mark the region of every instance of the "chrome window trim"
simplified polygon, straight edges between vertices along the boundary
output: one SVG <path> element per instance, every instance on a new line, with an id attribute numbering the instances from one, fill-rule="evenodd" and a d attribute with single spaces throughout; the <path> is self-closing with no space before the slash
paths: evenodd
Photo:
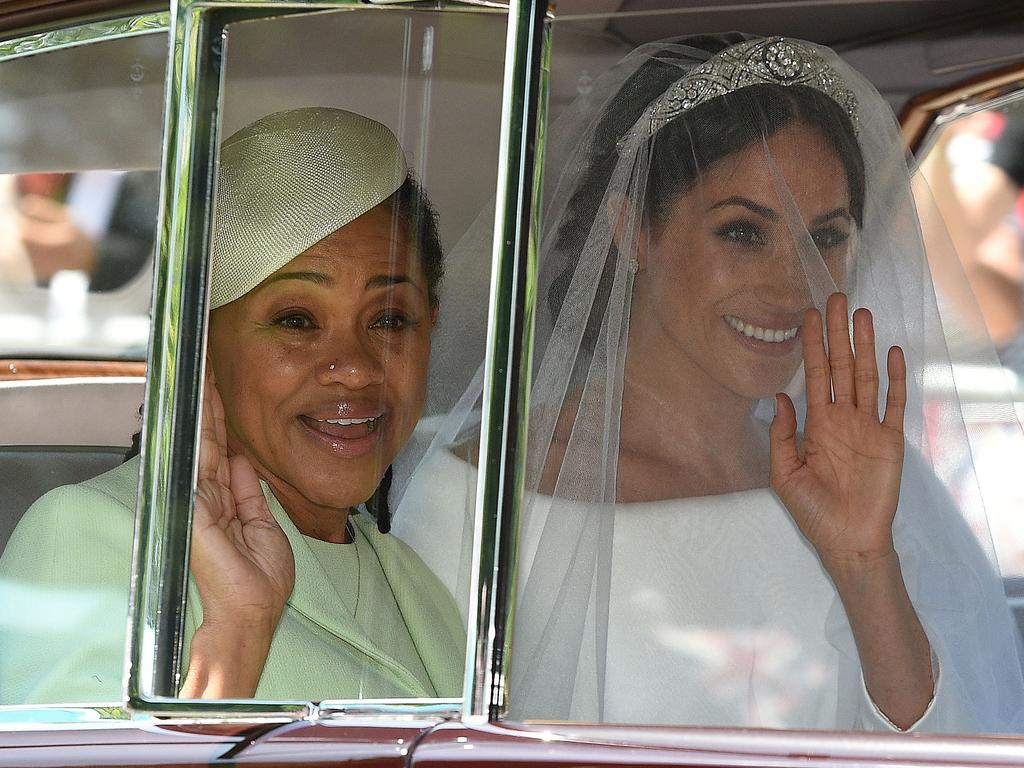
<path id="1" fill-rule="evenodd" d="M 533 341 L 539 220 L 551 37 L 546 0 L 511 0 L 509 11 L 494 231 L 482 404 L 469 613 L 472 628 L 467 644 L 463 720 L 476 723 L 499 719 L 507 707 L 506 679 L 510 658 L 510 625 L 514 605 L 519 514 L 524 484 L 526 422 Z"/>
<path id="2" fill-rule="evenodd" d="M 143 35 L 167 32 L 170 27 L 170 12 L 161 11 L 77 25 L 0 41 L 0 62 L 79 46 L 106 40 L 121 39 Z"/>
<path id="3" fill-rule="evenodd" d="M 505 9 L 488 4 L 363 3 L 358 0 L 181 0 L 172 6 L 169 62 L 165 95 L 165 125 L 150 350 L 142 441 L 142 469 L 132 571 L 129 649 L 126 672 L 128 710 L 137 715 L 306 718 L 357 713 L 364 716 L 424 715 L 435 718 L 457 717 L 466 700 L 332 701 L 320 705 L 298 701 L 203 701 L 176 699 L 183 636 L 189 538 L 204 349 L 209 207 L 218 142 L 225 28 L 230 23 L 291 13 L 336 10 L 438 10 L 505 14 Z M 513 310 L 491 320 L 489 335 L 527 365 L 497 366 L 488 382 L 491 404 L 517 403 L 510 415 L 523 414 L 530 345 L 521 339 L 532 339 L 532 309 L 535 251 L 520 223 L 532 209 L 539 173 L 531 165 L 535 135 L 531 121 L 544 112 L 533 100 L 544 46 L 538 44 L 538 8 L 546 8 L 546 0 L 512 0 L 508 12 L 513 20 L 506 43 L 506 64 L 502 118 L 502 161 L 517 162 L 512 172 L 499 174 L 499 229 L 515 236 L 507 243 L 497 239 L 494 259 L 508 279 L 492 285 L 492 292 L 518 283 Z M 486 563 L 498 563 L 494 530 L 475 542 L 481 580 L 473 588 L 486 595 L 486 626 L 504 627 L 504 603 L 489 600 L 509 571 L 488 569 Z M 503 485 L 504 462 L 487 467 L 485 489 L 506 488 L 504 497 L 493 496 L 488 507 L 478 502 L 477 519 L 496 511 L 522 479 Z M 499 428 L 483 436 L 487 456 L 506 456 L 507 434 Z M 490 699 L 490 662 L 475 655 L 485 673 L 466 684 L 489 689 L 482 699 Z M 495 645 L 479 646 L 484 654 L 493 652 L 500 668 L 502 634 Z M 526 427 L 513 420 L 519 437 Z"/>
<path id="4" fill-rule="evenodd" d="M 916 157 L 923 158 L 931 151 L 932 145 L 943 128 L 960 120 L 983 111 L 999 109 L 1024 100 L 1024 80 L 1016 83 L 1017 89 L 991 98 L 976 102 L 964 100 L 950 106 L 936 114 L 923 136 L 915 153 Z"/>

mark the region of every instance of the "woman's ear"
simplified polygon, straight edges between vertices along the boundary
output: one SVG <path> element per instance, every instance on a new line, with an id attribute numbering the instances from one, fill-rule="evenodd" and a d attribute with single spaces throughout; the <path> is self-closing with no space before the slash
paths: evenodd
<path id="1" fill-rule="evenodd" d="M 636 272 L 645 270 L 649 238 L 646 232 L 646 228 L 640 220 L 633 208 L 632 202 L 628 196 L 617 192 L 610 192 L 606 198 L 605 205 L 605 212 L 614 242 L 619 253 L 627 258 L 636 259 Z"/>

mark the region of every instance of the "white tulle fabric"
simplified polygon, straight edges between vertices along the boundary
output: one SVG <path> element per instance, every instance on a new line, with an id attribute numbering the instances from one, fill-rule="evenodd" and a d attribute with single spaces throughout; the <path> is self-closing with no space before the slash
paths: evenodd
<path id="1" fill-rule="evenodd" d="M 785 386 L 803 415 L 802 376 L 798 356 L 781 385 L 751 379 L 733 386 L 750 392 L 749 413 L 764 441 L 735 435 L 735 454 L 749 457 L 745 474 L 713 450 L 722 443 L 714 404 L 667 381 L 690 342 L 709 331 L 698 324 L 669 330 L 680 346 L 660 359 L 640 359 L 653 347 L 637 335 L 655 311 L 666 322 L 683 315 L 682 302 L 699 300 L 685 284 L 652 292 L 658 266 L 645 260 L 653 229 L 649 220 L 652 162 L 666 162 L 656 142 L 679 141 L 678 158 L 688 135 L 707 135 L 761 117 L 729 112 L 728 93 L 711 111 L 685 110 L 648 138 L 622 140 L 651 102 L 721 49 L 748 38 L 733 34 L 656 42 L 637 49 L 593 84 L 555 125 L 549 150 L 538 293 L 537 355 L 534 364 L 509 695 L 509 716 L 526 719 L 889 730 L 864 688 L 857 651 L 840 599 L 816 555 L 767 486 L 767 431 L 775 389 Z M 998 365 L 979 320 L 945 312 L 951 292 L 968 290 L 941 224 L 905 150 L 893 115 L 874 88 L 828 49 L 814 47 L 857 101 L 856 143 L 865 170 L 863 213 L 846 244 L 823 255 L 818 237 L 799 206 L 809 197 L 799 174 L 784 166 L 778 131 L 751 144 L 762 184 L 751 198 L 769 199 L 788 230 L 789 285 L 818 309 L 837 288 L 874 313 L 884 407 L 886 347 L 902 346 L 909 366 L 905 469 L 893 533 L 907 587 L 931 642 L 937 681 L 935 699 L 915 730 L 962 732 L 1024 731 L 1024 688 L 1017 637 L 998 575 L 986 515 L 986 490 L 971 464 L 983 428 L 999 423 L 1018 436 L 1005 444 L 1024 454 L 1011 398 L 988 397 L 982 406 L 960 398 L 963 372 Z M 457 456 L 472 453 L 480 392 L 479 375 L 395 469 L 400 497 L 392 529 L 420 552 L 465 605 L 475 469 Z M 623 415 L 656 408 L 683 431 L 706 430 L 707 456 L 697 450 L 667 483 L 663 465 L 652 459 L 649 470 L 622 446 Z M 628 380 L 633 366 L 666 372 L 662 387 L 642 398 Z M 701 196 L 722 165 L 698 163 L 686 194 Z M 821 125 L 846 113 L 841 107 L 803 119 Z M 683 260 L 693 249 L 682 236 L 674 249 Z M 650 296 L 675 301 L 652 307 Z M 697 127 L 710 113 L 718 123 Z M 661 496 L 661 487 L 687 489 Z M 649 446 L 655 460 L 664 446 Z"/>

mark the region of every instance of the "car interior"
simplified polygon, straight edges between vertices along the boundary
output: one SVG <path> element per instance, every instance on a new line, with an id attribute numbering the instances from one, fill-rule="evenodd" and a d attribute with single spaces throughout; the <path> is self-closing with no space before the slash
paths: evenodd
<path id="1" fill-rule="evenodd" d="M 73 269 L 56 270 L 48 280 L 25 279 L 0 271 L 0 499 L 0 552 L 30 503 L 52 488 L 86 479 L 121 463 L 141 422 L 158 197 L 130 191 L 131 178 L 141 178 L 155 193 L 160 157 L 167 35 L 160 32 L 0 61 L 0 227 L 26 184 L 58 176 L 69 207 L 74 185 L 97 171 L 107 173 L 113 209 L 120 195 L 136 194 L 128 230 L 141 231 L 132 244 L 132 272 L 112 289 L 100 290 Z M 341 106 L 368 114 L 394 128 L 440 212 L 443 245 L 451 251 L 442 320 L 459 325 L 435 354 L 432 365 L 451 370 L 452 391 L 460 391 L 476 370 L 454 370 L 466 345 L 484 351 L 491 255 L 457 249 L 460 239 L 474 227 L 492 227 L 490 200 L 495 186 L 504 37 L 504 25 L 483 19 L 408 31 L 405 45 L 420 46 L 428 39 L 438 53 L 433 71 L 412 70 L 390 24 L 371 13 L 307 13 L 236 24 L 230 30 L 220 130 L 222 138 L 273 108 L 316 103 Z M 593 78 L 638 44 L 677 35 L 734 30 L 799 37 L 829 45 L 871 80 L 899 115 L 906 115 L 926 96 L 983 80 L 990 72 L 1020 70 L 1000 94 L 1024 91 L 1024 16 L 1019 3 L 984 0 L 891 0 L 880 2 L 754 0 L 727 4 L 695 0 L 560 0 L 553 9 L 549 118 L 552 124 Z M 1005 567 L 1008 595 L 1024 628 L 1023 570 Z M 340 27 L 361 24 L 356 44 L 340 53 L 334 42 Z M 450 392 L 428 401 L 426 418 L 449 406 Z M 460 36 L 457 55 L 446 56 L 446 36 Z M 119 234 L 108 211 L 100 238 Z M 934 131 L 912 148 L 920 158 L 934 138 Z M 404 101 L 383 96 L 404 93 Z M 0 236 L 17 239 L 16 229 Z"/>

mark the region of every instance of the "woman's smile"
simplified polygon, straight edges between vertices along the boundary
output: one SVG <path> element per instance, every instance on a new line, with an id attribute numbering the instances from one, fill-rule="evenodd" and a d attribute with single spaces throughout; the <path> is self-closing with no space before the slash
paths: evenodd
<path id="1" fill-rule="evenodd" d="M 298 420 L 305 433 L 314 441 L 317 446 L 325 449 L 338 458 L 353 458 L 363 456 L 376 450 L 381 443 L 384 433 L 385 418 L 382 414 L 375 417 L 359 418 L 345 418 L 315 419 L 309 416 L 300 416 Z"/>
<path id="2" fill-rule="evenodd" d="M 778 344 L 795 339 L 800 331 L 799 325 L 788 328 L 775 328 L 768 326 L 761 326 L 756 323 L 744 322 L 740 318 L 730 314 L 725 314 L 725 321 L 733 331 L 749 339 L 767 342 L 771 344 Z"/>
<path id="3" fill-rule="evenodd" d="M 727 314 L 723 316 L 725 322 L 735 333 L 739 340 L 749 348 L 759 352 L 775 355 L 786 355 L 795 350 L 798 345 L 797 339 L 800 329 L 799 324 L 793 325 L 771 322 L 760 323 L 752 320 L 745 320 L 735 315 Z"/>

